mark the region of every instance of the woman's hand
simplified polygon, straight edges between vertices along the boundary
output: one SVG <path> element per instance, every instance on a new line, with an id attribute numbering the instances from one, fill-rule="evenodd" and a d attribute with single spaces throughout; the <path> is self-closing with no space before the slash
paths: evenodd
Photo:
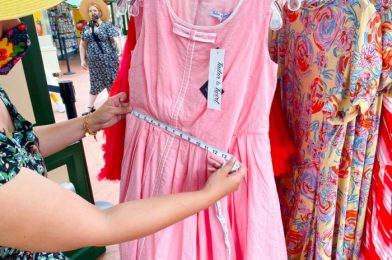
<path id="1" fill-rule="evenodd" d="M 211 174 L 221 168 L 224 163 L 221 161 L 217 159 L 212 157 L 208 157 L 207 166 L 208 173 Z"/>
<path id="2" fill-rule="evenodd" d="M 92 131 L 97 131 L 109 127 L 113 125 L 125 117 L 125 115 L 131 111 L 131 107 L 127 101 L 127 96 L 123 91 L 115 96 L 109 97 L 107 101 L 93 113 L 90 115 L 89 122 L 89 126 Z"/>
<path id="3" fill-rule="evenodd" d="M 33 127 L 40 141 L 40 152 L 46 157 L 51 155 L 65 148 L 76 141 L 84 137 L 86 129 L 84 127 L 85 120 L 87 120 L 88 126 L 89 129 L 94 132 L 113 125 L 126 115 L 131 109 L 128 102 L 126 101 L 127 97 L 125 93 L 120 93 L 114 96 L 109 97 L 107 101 L 96 111 L 94 113 L 90 114 L 88 118 L 84 118 L 80 117 L 50 125 L 39 126 Z"/>
<path id="4" fill-rule="evenodd" d="M 87 70 L 88 67 L 86 61 L 81 61 L 81 67 L 85 70 Z"/>
<path id="5" fill-rule="evenodd" d="M 232 192 L 237 190 L 242 180 L 246 174 L 247 170 L 245 166 L 241 166 L 236 172 L 230 173 L 236 159 L 232 158 L 231 160 L 226 163 L 223 167 L 217 170 L 211 174 L 206 184 L 203 188 L 202 191 L 207 193 L 209 198 L 213 200 L 218 200 Z"/>

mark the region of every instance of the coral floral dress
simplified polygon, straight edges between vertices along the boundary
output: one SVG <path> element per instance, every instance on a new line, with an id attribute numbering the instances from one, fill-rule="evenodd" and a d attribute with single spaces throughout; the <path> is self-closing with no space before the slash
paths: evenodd
<path id="1" fill-rule="evenodd" d="M 392 147 L 392 53 L 392 1 L 387 1 L 375 0 L 374 3 L 377 10 L 380 14 L 382 19 L 383 53 L 383 71 L 381 79 L 381 87 L 385 90 L 383 102 L 383 110 L 381 120 L 380 133 L 377 156 L 377 160 L 375 165 L 375 169 L 373 173 L 366 218 L 366 226 L 364 231 L 363 242 L 361 249 L 361 257 L 364 259 L 370 259 L 374 260 L 383 259 L 392 259 L 392 252 L 391 248 L 392 238 Z"/>
<path id="2" fill-rule="evenodd" d="M 351 259 L 359 255 L 360 245 L 376 151 L 383 93 L 389 90 L 380 85 L 382 61 L 381 19 L 373 4 L 365 0 L 347 0 L 343 1 L 329 0 L 305 0 L 301 9 L 296 12 L 284 11 L 284 26 L 278 33 L 276 50 L 279 67 L 278 77 L 283 95 L 282 101 L 289 125 L 297 148 L 292 178 L 283 183 L 281 201 L 286 234 L 287 249 L 290 258 L 299 259 Z"/>

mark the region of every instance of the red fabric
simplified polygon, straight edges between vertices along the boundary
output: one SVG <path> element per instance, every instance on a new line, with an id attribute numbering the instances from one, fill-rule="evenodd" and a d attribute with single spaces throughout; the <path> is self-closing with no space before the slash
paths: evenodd
<path id="1" fill-rule="evenodd" d="M 295 148 L 287 123 L 285 116 L 282 109 L 281 96 L 280 87 L 278 86 L 274 97 L 271 109 L 270 118 L 270 127 L 269 134 L 271 145 L 271 153 L 274 172 L 275 176 L 290 176 L 293 167 L 292 158 L 295 152 Z"/>
<path id="2" fill-rule="evenodd" d="M 392 224 L 390 220 L 392 216 L 388 210 L 387 206 L 382 203 L 385 196 L 384 191 L 387 187 L 392 188 L 392 166 L 385 166 L 385 173 L 386 178 L 380 178 L 380 166 L 378 161 L 376 161 L 372 181 L 371 192 L 368 203 L 366 219 L 366 224 L 362 240 L 363 242 L 361 248 L 361 259 L 368 259 L 377 260 L 388 259 L 392 234 Z M 377 223 L 373 223 L 372 219 L 377 219 Z M 372 229 L 376 229 L 377 233 L 372 230 Z"/>
<path id="3" fill-rule="evenodd" d="M 363 237 L 362 235 L 361 259 L 370 259 L 374 260 L 389 259 L 391 256 L 390 249 L 392 234 L 392 213 L 389 211 L 390 205 L 383 204 L 388 202 L 391 195 L 392 185 L 392 166 L 388 165 L 384 166 L 380 165 L 379 161 L 376 161 L 373 173 L 370 193 L 367 208 L 366 222 Z M 384 149 L 385 156 L 392 157 L 392 112 L 387 110 L 384 106 L 380 128 L 380 139 L 385 142 L 386 152 Z"/>
<path id="4" fill-rule="evenodd" d="M 104 134 L 106 138 L 106 142 L 103 144 L 102 148 L 104 152 L 104 166 L 98 176 L 99 180 L 107 179 L 110 180 L 119 180 L 121 175 L 121 166 L 123 155 L 125 131 L 125 120 L 121 120 L 116 124 L 109 128 L 104 129 Z M 123 51 L 122 58 L 116 80 L 114 82 L 109 95 L 112 96 L 124 91 L 129 96 L 129 88 L 128 73 L 131 63 L 131 52 L 134 48 L 136 44 L 136 34 L 134 20 L 135 19 L 131 18 L 128 27 L 128 36 Z"/>

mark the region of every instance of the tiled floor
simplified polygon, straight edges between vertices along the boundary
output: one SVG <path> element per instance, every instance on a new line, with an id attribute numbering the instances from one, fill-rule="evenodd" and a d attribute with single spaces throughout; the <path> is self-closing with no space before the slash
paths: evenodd
<path id="1" fill-rule="evenodd" d="M 83 140 L 87 163 L 92 187 L 95 201 L 105 201 L 113 203 L 111 204 L 116 204 L 118 200 L 119 186 L 119 182 L 98 181 L 96 177 L 98 173 L 103 166 L 103 153 L 101 147 L 103 143 L 103 137 L 101 132 L 97 135 L 98 141 L 96 142 L 92 137 L 88 137 Z M 72 75 L 61 75 L 59 80 L 72 80 L 75 88 L 76 104 L 77 111 L 79 115 L 87 109 L 89 94 L 89 73 L 80 67 L 80 61 L 78 55 L 70 57 L 70 70 L 76 73 Z M 104 260 L 113 260 L 120 259 L 118 249 L 118 245 L 113 245 L 106 248 L 107 252 L 97 259 Z M 56 112 L 56 108 L 53 106 L 56 122 L 66 120 L 66 114 Z M 97 102 L 98 106 L 102 104 L 108 96 L 105 90 L 98 97 Z M 67 72 L 67 67 L 65 61 L 60 61 L 62 73 Z"/>

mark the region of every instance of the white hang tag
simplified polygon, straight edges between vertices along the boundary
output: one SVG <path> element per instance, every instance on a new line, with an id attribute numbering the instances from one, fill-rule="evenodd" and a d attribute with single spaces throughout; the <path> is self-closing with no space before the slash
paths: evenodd
<path id="1" fill-rule="evenodd" d="M 208 108 L 214 110 L 221 110 L 222 93 L 223 87 L 222 85 L 224 73 L 224 65 L 225 49 L 211 49 L 210 54 L 209 76 L 208 89 Z"/>
<path id="2" fill-rule="evenodd" d="M 275 1 L 276 2 L 273 2 L 271 7 L 272 9 L 272 14 L 270 22 L 270 29 L 274 31 L 280 30 L 283 25 L 283 21 L 279 4 Z"/>
<path id="3" fill-rule="evenodd" d="M 127 11 L 128 5 L 128 0 L 117 0 L 116 3 L 117 7 L 117 11 L 120 15 L 124 15 Z"/>
<path id="4" fill-rule="evenodd" d="M 289 10 L 294 12 L 298 11 L 301 7 L 303 0 L 288 0 L 288 8 Z"/>

